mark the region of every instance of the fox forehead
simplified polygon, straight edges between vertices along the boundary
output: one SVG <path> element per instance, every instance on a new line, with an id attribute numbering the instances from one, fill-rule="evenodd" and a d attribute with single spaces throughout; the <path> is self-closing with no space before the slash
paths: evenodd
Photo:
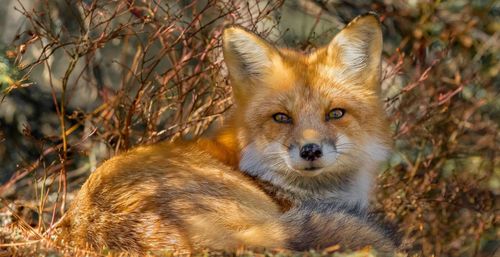
<path id="1" fill-rule="evenodd" d="M 282 105 L 291 106 L 301 105 L 306 101 L 308 105 L 316 108 L 320 105 L 326 108 L 333 104 L 340 102 L 344 104 L 364 102 L 369 103 L 377 98 L 376 94 L 362 85 L 358 85 L 356 81 L 348 76 L 342 64 L 326 60 L 326 58 L 322 57 L 323 48 L 310 54 L 303 54 L 292 50 L 284 49 L 280 49 L 282 61 L 278 67 L 273 68 L 261 82 L 266 84 L 266 87 L 262 87 L 254 92 L 256 100 L 272 96 L 274 102 L 277 102 Z"/>
<path id="2" fill-rule="evenodd" d="M 360 91 L 361 94 L 373 92 L 364 85 L 360 83 L 360 74 L 354 75 L 351 69 L 338 58 L 329 58 L 324 47 L 307 54 L 289 49 L 279 49 L 280 55 L 280 61 L 275 61 L 272 70 L 263 80 L 264 83 L 267 82 L 274 87 L 284 89 L 289 89 L 292 87 L 307 87 L 313 89 L 322 89 L 326 91 L 333 88 L 337 91 L 340 90 Z"/>

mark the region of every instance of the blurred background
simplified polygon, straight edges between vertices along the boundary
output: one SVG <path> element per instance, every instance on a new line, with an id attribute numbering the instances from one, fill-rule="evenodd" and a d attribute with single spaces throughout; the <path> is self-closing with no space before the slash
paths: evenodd
<path id="1" fill-rule="evenodd" d="M 394 138 L 394 152 L 378 179 L 377 197 L 373 206 L 390 222 L 396 224 L 403 242 L 403 249 L 413 255 L 432 256 L 494 256 L 500 254 L 499 205 L 500 181 L 499 149 L 500 101 L 500 2 L 492 0 L 466 1 L 422 1 L 410 0 L 350 1 L 328 0 L 252 1 L 224 0 L 215 1 L 105 0 L 2 0 L 0 11 L 0 153 L 0 222 L 0 254 L 28 254 L 41 249 L 33 244 L 11 245 L 17 242 L 38 241 L 41 234 L 59 219 L 79 187 L 102 161 L 133 146 L 182 137 L 189 139 L 219 126 L 231 104 L 231 91 L 220 49 L 221 30 L 225 24 L 241 24 L 277 45 L 293 48 L 308 52 L 328 42 L 349 20 L 367 11 L 375 11 L 380 15 L 384 32 L 384 66 L 382 91 Z"/>

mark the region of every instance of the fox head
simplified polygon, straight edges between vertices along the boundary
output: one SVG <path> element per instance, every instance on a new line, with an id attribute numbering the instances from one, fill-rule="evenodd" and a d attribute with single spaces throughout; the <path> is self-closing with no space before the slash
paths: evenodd
<path id="1" fill-rule="evenodd" d="M 334 187 L 339 181 L 352 180 L 362 176 L 358 190 L 366 192 L 370 176 L 366 174 L 359 174 L 360 170 L 376 168 L 377 163 L 385 159 L 390 141 L 390 133 L 379 95 L 381 65 L 382 37 L 381 26 L 376 15 L 369 14 L 357 17 L 335 36 L 328 45 L 308 54 L 286 49 L 277 48 L 256 35 L 238 26 L 232 26 L 225 29 L 223 36 L 223 48 L 224 58 L 228 68 L 235 101 L 234 122 L 241 151 L 240 168 L 247 173 L 283 187 L 292 191 L 305 192 L 312 187 L 317 191 Z"/>

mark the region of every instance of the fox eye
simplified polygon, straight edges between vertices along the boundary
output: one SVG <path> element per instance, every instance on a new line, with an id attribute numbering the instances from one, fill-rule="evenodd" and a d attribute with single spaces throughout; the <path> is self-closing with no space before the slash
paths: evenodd
<path id="1" fill-rule="evenodd" d="M 277 113 L 272 116 L 274 120 L 275 121 L 279 123 L 288 123 L 286 124 L 292 123 L 292 118 L 287 115 L 283 113 Z"/>
<path id="2" fill-rule="evenodd" d="M 326 119 L 328 121 L 334 119 L 339 119 L 343 117 L 345 113 L 345 110 L 340 108 L 334 108 L 327 114 Z"/>

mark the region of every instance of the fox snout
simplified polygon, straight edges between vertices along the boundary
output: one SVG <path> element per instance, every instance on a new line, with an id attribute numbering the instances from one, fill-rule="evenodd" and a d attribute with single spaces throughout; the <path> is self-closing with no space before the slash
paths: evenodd
<path id="1" fill-rule="evenodd" d="M 301 139 L 298 143 L 300 144 L 299 156 L 303 159 L 307 161 L 315 161 L 323 156 L 323 152 L 321 144 L 318 144 L 321 138 L 320 134 L 317 130 L 308 128 L 304 130 L 300 133 Z"/>
<path id="2" fill-rule="evenodd" d="M 320 169 L 330 164 L 334 157 L 333 155 L 335 148 L 335 143 L 333 140 L 329 140 L 323 137 L 321 132 L 315 129 L 308 128 L 301 131 L 297 135 L 300 139 L 296 141 L 294 145 L 296 149 L 291 149 L 290 154 L 292 167 L 299 170 L 311 171 Z"/>
<path id="3" fill-rule="evenodd" d="M 314 143 L 310 143 L 301 147 L 300 152 L 300 157 L 307 161 L 314 161 L 322 157 L 323 155 L 322 147 L 319 145 Z"/>
<path id="4" fill-rule="evenodd" d="M 316 175 L 326 168 L 334 164 L 337 158 L 336 146 L 334 140 L 325 139 L 321 140 L 316 140 L 312 141 L 310 140 L 294 143 L 289 150 L 289 167 L 304 175 L 311 176 Z"/>

